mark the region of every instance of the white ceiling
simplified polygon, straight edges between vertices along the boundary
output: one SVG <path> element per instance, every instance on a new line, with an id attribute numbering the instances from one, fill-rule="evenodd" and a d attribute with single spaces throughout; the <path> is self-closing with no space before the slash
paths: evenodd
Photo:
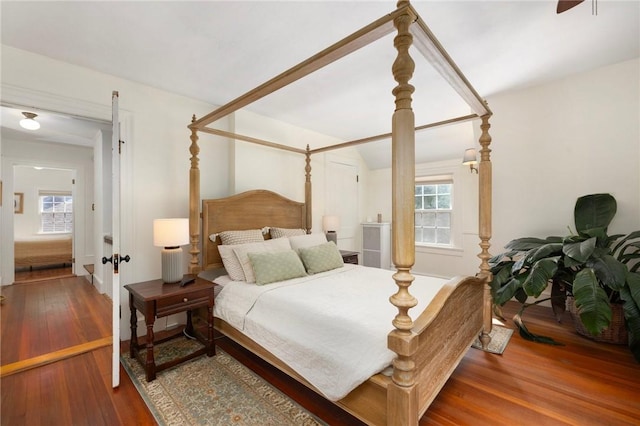
<path id="1" fill-rule="evenodd" d="M 221 106 L 394 9 L 395 1 L 209 1 L 21 2 L 1 1 L 1 43 Z M 589 0 L 558 16 L 555 1 L 477 1 L 417 1 L 411 2 L 480 95 L 490 100 L 492 95 L 545 82 L 640 56 L 640 1 L 597 0 L 598 15 L 593 15 Z M 248 107 L 252 111 L 348 141 L 390 132 L 393 105 L 391 67 L 395 57 L 392 35 Z M 468 109 L 450 90 L 437 82 L 439 76 L 413 51 L 416 62 L 414 103 L 416 126 L 470 113 Z M 461 156 L 464 149 L 474 143 L 469 123 L 419 133 L 417 140 L 417 162 L 434 161 Z M 379 142 L 358 148 L 371 168 L 390 167 L 389 142 Z M 3 110 L 2 123 L 8 125 Z"/>

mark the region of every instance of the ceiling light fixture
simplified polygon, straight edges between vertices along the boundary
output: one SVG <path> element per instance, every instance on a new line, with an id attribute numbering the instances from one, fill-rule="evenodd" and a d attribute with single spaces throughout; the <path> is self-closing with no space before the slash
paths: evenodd
<path id="1" fill-rule="evenodd" d="M 28 130 L 36 130 L 40 128 L 40 123 L 34 120 L 36 116 L 37 118 L 37 114 L 28 112 L 22 112 L 22 113 L 25 117 L 24 119 L 20 120 L 20 126 Z"/>

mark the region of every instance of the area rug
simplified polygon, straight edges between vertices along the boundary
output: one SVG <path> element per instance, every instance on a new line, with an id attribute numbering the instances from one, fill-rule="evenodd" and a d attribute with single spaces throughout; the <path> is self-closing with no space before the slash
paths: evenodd
<path id="1" fill-rule="evenodd" d="M 490 334 L 491 340 L 488 346 L 488 348 L 484 350 L 495 354 L 503 354 L 504 351 L 513 333 L 513 330 L 500 325 L 493 324 Z M 472 345 L 473 348 L 482 350 L 482 345 L 478 337 Z"/>
<path id="2" fill-rule="evenodd" d="M 146 382 L 144 370 L 137 360 L 132 360 L 127 353 L 121 356 L 122 364 L 149 408 L 159 425 L 291 425 L 313 426 L 325 424 L 218 347 L 215 357 L 202 356 L 169 369 L 157 373 L 157 378 L 150 382 Z M 176 339 L 155 347 L 154 353 L 157 364 L 193 350 L 199 343 L 185 339 Z"/>

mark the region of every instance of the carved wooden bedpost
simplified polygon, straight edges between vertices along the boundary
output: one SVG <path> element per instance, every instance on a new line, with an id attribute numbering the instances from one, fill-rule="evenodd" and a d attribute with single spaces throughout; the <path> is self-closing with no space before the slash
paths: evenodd
<path id="1" fill-rule="evenodd" d="M 387 424 L 410 426 L 418 424 L 418 398 L 414 357 L 417 349 L 417 338 L 412 331 L 413 321 L 407 311 L 416 305 L 417 301 L 408 291 L 414 279 L 410 271 L 415 261 L 414 199 L 415 195 L 415 134 L 414 115 L 411 104 L 414 87 L 409 84 L 415 65 L 409 54 L 409 48 L 414 40 L 408 29 L 415 18 L 408 12 L 398 17 L 393 21 L 398 33 L 393 42 L 398 52 L 392 68 L 394 79 L 399 83 L 393 90 L 396 106 L 392 121 L 392 203 L 393 261 L 397 270 L 393 277 L 399 290 L 389 298 L 391 302 L 399 311 L 393 321 L 394 330 L 388 335 L 388 347 L 398 355 L 393 363 L 393 380 L 388 389 L 387 405 L 388 411 Z M 400 0 L 397 6 L 401 7 L 410 4 L 408 0 Z"/>
<path id="2" fill-rule="evenodd" d="M 492 164 L 490 158 L 491 149 L 489 147 L 492 139 L 488 131 L 490 127 L 489 121 L 490 115 L 486 115 L 482 117 L 481 130 L 482 130 L 479 142 L 481 146 L 480 154 L 479 177 L 479 185 L 480 191 L 479 198 L 480 202 L 479 215 L 479 232 L 481 252 L 478 256 L 481 260 L 479 276 L 485 279 L 483 303 L 483 328 L 480 339 L 485 349 L 491 340 L 489 334 L 492 328 L 492 300 L 489 283 L 492 279 L 492 275 L 488 261 L 491 257 L 489 250 L 492 231 Z"/>
<path id="3" fill-rule="evenodd" d="M 308 143 L 306 147 L 305 159 L 306 163 L 305 170 L 305 194 L 306 230 L 307 234 L 311 234 L 312 224 L 312 196 L 311 173 L 311 152 Z"/>
<path id="4" fill-rule="evenodd" d="M 191 154 L 190 180 L 189 209 L 189 227 L 191 246 L 189 252 L 191 257 L 188 269 L 190 273 L 197 273 L 201 271 L 201 264 L 199 263 L 198 256 L 200 252 L 199 246 L 200 238 L 200 179 L 199 160 L 198 156 L 199 152 L 197 128 L 190 126 L 191 132 L 191 144 L 189 149 Z M 196 121 L 195 113 L 192 118 L 192 124 Z"/>

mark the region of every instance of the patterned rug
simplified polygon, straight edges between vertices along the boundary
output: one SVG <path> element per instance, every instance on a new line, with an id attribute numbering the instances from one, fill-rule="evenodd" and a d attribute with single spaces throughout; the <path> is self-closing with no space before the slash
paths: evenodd
<path id="1" fill-rule="evenodd" d="M 159 425 L 301 425 L 305 426 L 326 425 L 310 413 L 219 348 L 216 348 L 216 356 L 210 358 L 205 355 L 158 373 L 154 382 L 146 382 L 144 370 L 138 361 L 130 359 L 129 354 L 121 355 L 122 364 L 149 408 Z M 201 345 L 193 340 L 175 339 L 157 346 L 154 351 L 157 365 L 190 351 Z"/>
<path id="2" fill-rule="evenodd" d="M 502 326 L 494 324 L 492 327 L 492 331 L 490 332 L 491 340 L 488 347 L 486 351 L 496 354 L 502 354 L 504 351 L 513 333 L 513 330 Z M 478 337 L 472 345 L 473 348 L 482 350 L 482 346 Z"/>

